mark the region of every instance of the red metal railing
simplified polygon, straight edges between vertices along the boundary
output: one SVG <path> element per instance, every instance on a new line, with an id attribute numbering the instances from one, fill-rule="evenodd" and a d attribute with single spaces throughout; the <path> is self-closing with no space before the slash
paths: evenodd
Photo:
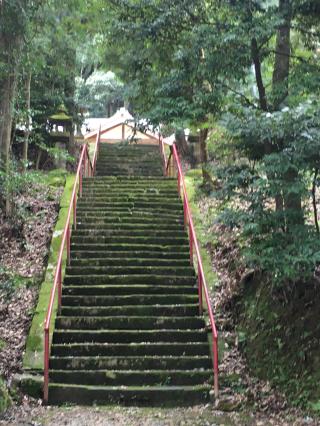
<path id="1" fill-rule="evenodd" d="M 63 255 L 66 247 L 67 251 L 67 264 L 70 264 L 71 230 L 71 218 L 73 215 L 73 221 L 74 229 L 76 229 L 77 205 L 78 197 L 82 198 L 82 187 L 83 177 L 91 177 L 94 175 L 96 165 L 98 149 L 100 141 L 100 128 L 97 135 L 95 147 L 95 151 L 93 163 L 90 161 L 88 146 L 83 144 L 79 161 L 74 185 L 66 222 L 60 247 L 53 285 L 50 296 L 44 328 L 44 387 L 43 391 L 44 395 L 44 402 L 48 403 L 49 370 L 50 342 L 50 327 L 56 295 L 58 299 L 58 312 L 61 306 L 62 288 L 63 264 Z"/>
<path id="2" fill-rule="evenodd" d="M 166 160 L 164 147 L 162 150 L 164 157 L 164 163 L 166 166 L 166 176 L 168 173 L 171 158 L 173 158 L 175 167 L 177 174 L 177 178 L 178 192 L 183 201 L 184 213 L 184 220 L 185 228 L 188 229 L 189 240 L 190 258 L 191 265 L 194 265 L 194 259 L 196 260 L 198 276 L 199 311 L 201 316 L 203 313 L 203 294 L 204 296 L 212 334 L 213 373 L 214 377 L 214 389 L 215 397 L 218 397 L 219 390 L 218 377 L 219 372 L 218 367 L 218 336 L 213 313 L 209 294 L 204 273 L 201 256 L 194 226 L 186 189 L 184 177 L 177 149 L 174 143 L 170 148 L 171 150 L 170 157 Z"/>

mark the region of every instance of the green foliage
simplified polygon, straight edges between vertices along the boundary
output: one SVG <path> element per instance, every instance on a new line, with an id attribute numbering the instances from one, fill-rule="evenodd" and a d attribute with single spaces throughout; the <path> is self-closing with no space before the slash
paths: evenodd
<path id="1" fill-rule="evenodd" d="M 11 404 L 11 400 L 9 394 L 5 385 L 1 377 L 0 378 L 0 414 L 6 410 L 10 405 Z"/>
<path id="2" fill-rule="evenodd" d="M 116 76 L 111 72 L 96 71 L 86 80 L 79 78 L 77 80 L 77 86 L 76 99 L 78 104 L 87 108 L 91 117 L 106 117 L 108 113 L 108 107 L 111 114 L 112 113 L 116 112 L 117 107 L 123 105 L 124 90 L 124 86 Z"/>
<path id="3" fill-rule="evenodd" d="M 317 105 L 311 101 L 291 109 L 287 108 L 273 113 L 266 113 L 253 109 L 241 109 L 235 114 L 226 114 L 222 123 L 228 128 L 231 138 L 229 142 L 229 152 L 232 148 L 236 153 L 237 161 L 230 165 L 228 156 L 226 163 L 213 166 L 213 171 L 221 184 L 214 195 L 221 201 L 222 212 L 219 219 L 229 226 L 240 229 L 243 242 L 243 251 L 249 266 L 268 272 L 273 282 L 279 284 L 310 279 L 316 266 L 320 261 L 320 240 L 316 229 L 310 220 L 311 175 L 320 165 L 320 114 Z M 302 201 L 302 207 L 290 204 L 294 197 Z M 276 208 L 275 199 L 280 199 L 282 208 Z M 269 153 L 264 150 L 267 144 Z"/>

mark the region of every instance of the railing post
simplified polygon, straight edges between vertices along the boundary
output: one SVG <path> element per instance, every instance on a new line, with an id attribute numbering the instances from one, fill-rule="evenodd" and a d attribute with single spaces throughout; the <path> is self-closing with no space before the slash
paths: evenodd
<path id="1" fill-rule="evenodd" d="M 213 336 L 213 354 L 214 360 L 213 364 L 214 374 L 214 388 L 215 398 L 218 398 L 219 394 L 219 389 L 218 376 L 219 372 L 218 367 L 218 341 L 217 336 Z"/>
<path id="2" fill-rule="evenodd" d="M 83 167 L 80 168 L 79 181 L 79 195 L 81 199 L 82 196 L 82 189 L 83 173 Z"/>
<path id="3" fill-rule="evenodd" d="M 187 202 L 185 194 L 183 196 L 183 201 L 184 217 L 184 228 L 187 229 L 187 220 L 188 222 L 187 213 Z M 190 240 L 190 235 L 189 238 Z"/>
<path id="4" fill-rule="evenodd" d="M 67 262 L 68 266 L 70 266 L 71 254 L 70 256 L 71 241 L 71 237 L 70 222 L 67 227 L 66 240 L 67 238 Z"/>
<path id="5" fill-rule="evenodd" d="M 189 222 L 189 245 L 190 259 L 190 263 L 192 267 L 193 265 L 193 236 L 192 231 L 191 222 Z"/>
<path id="6" fill-rule="evenodd" d="M 203 313 L 203 306 L 202 289 L 202 277 L 201 270 L 199 262 L 198 263 L 198 287 L 199 305 L 199 314 L 202 315 Z"/>
<path id="7" fill-rule="evenodd" d="M 44 382 L 43 395 L 44 403 L 47 404 L 48 402 L 48 396 L 49 376 L 49 329 L 45 327 L 44 346 Z"/>
<path id="8" fill-rule="evenodd" d="M 77 227 L 77 200 L 76 196 L 77 197 L 76 193 L 74 194 L 73 203 L 73 221 L 74 229 L 78 228 Z"/>
<path id="9" fill-rule="evenodd" d="M 176 165 L 177 173 L 177 185 L 178 195 L 180 199 L 181 197 L 181 177 L 179 171 L 178 165 Z"/>
<path id="10" fill-rule="evenodd" d="M 62 266 L 60 262 L 58 273 L 58 311 L 60 312 L 61 307 L 62 295 Z"/>

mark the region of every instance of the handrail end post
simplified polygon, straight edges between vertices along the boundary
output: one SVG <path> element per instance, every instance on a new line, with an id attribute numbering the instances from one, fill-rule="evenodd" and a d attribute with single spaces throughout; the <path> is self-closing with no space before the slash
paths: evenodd
<path id="1" fill-rule="evenodd" d="M 215 398 L 218 398 L 219 396 L 219 375 L 218 356 L 218 337 L 216 333 L 214 336 L 213 334 L 213 354 L 214 360 L 213 360 L 214 380 L 214 390 Z"/>
<path id="2" fill-rule="evenodd" d="M 49 328 L 46 326 L 44 330 L 44 377 L 43 394 L 43 398 L 44 404 L 48 404 L 49 382 Z"/>

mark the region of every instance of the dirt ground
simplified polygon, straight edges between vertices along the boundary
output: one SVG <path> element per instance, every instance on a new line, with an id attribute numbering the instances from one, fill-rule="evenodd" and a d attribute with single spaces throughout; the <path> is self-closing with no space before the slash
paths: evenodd
<path id="1" fill-rule="evenodd" d="M 44 407 L 35 401 L 31 401 L 25 398 L 22 404 L 11 408 L 0 419 L 0 426 L 117 426 L 222 426 L 306 426 L 313 426 L 320 425 L 318 421 L 307 416 L 300 416 L 297 412 L 288 410 L 280 413 L 271 413 L 255 412 L 248 410 L 233 412 L 225 412 L 215 409 L 213 404 L 202 405 L 193 407 L 167 408 L 142 408 L 117 406 L 91 407 L 66 406 L 62 407 Z"/>

